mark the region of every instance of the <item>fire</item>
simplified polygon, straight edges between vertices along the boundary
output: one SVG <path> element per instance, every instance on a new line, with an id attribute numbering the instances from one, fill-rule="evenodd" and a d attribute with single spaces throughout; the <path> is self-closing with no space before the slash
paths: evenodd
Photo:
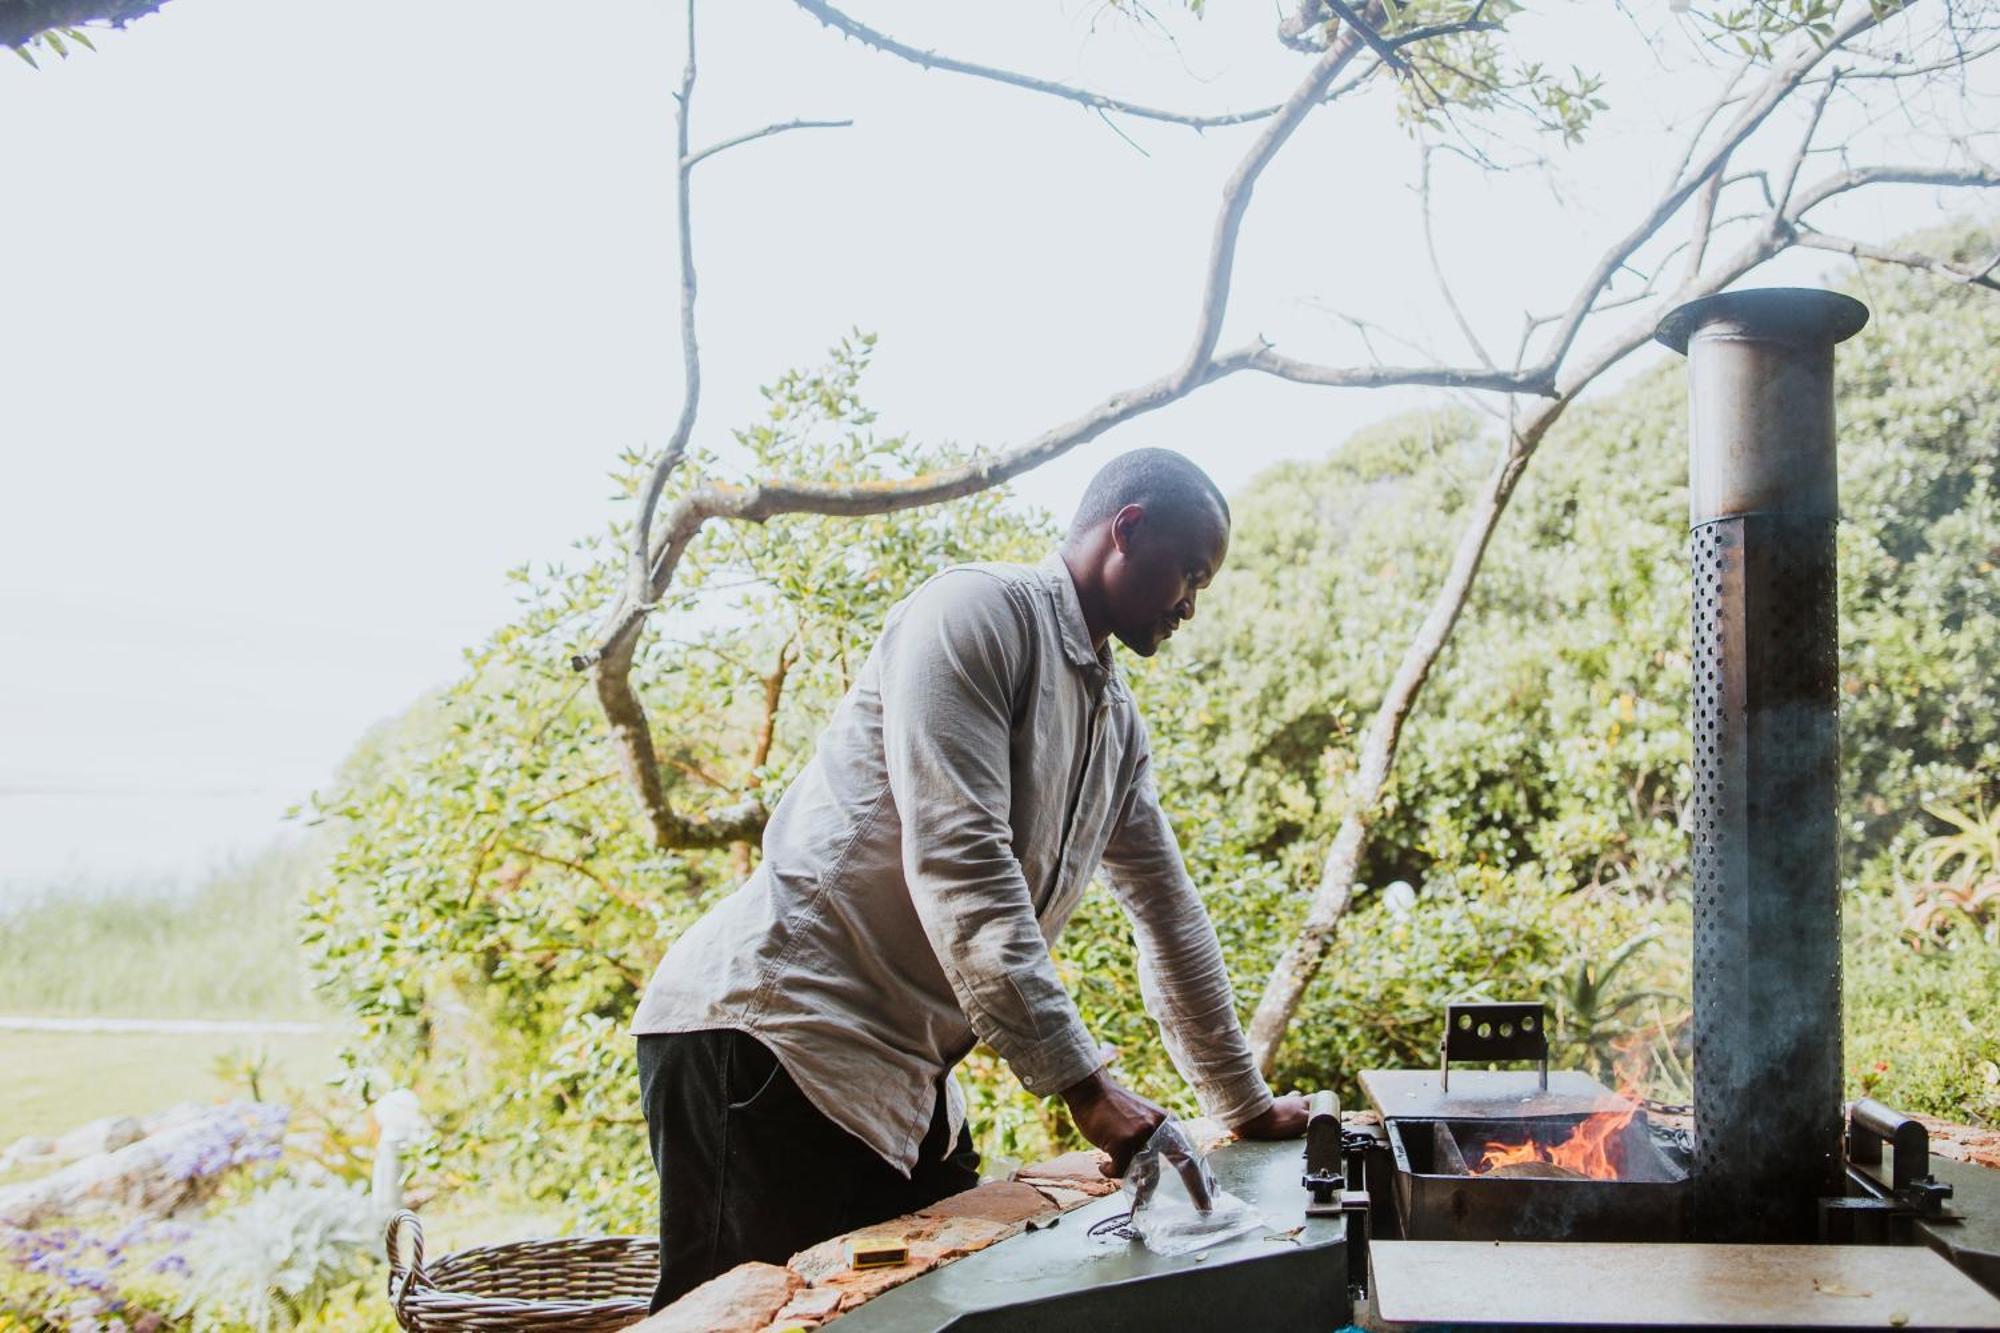
<path id="1" fill-rule="evenodd" d="M 1609 1146 L 1638 1112 L 1639 1107 L 1635 1104 L 1620 1112 L 1600 1112 L 1584 1118 L 1565 1139 L 1553 1145 L 1545 1145 L 1532 1140 L 1517 1146 L 1488 1141 L 1476 1172 L 1483 1174 L 1502 1167 L 1531 1162 L 1547 1163 L 1592 1179 L 1615 1180 L 1619 1175 L 1608 1153 Z"/>

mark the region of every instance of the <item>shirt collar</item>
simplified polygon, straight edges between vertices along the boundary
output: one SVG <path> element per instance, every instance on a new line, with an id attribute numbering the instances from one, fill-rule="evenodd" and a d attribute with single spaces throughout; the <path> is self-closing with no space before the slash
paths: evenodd
<path id="1" fill-rule="evenodd" d="M 1043 582 L 1053 599 L 1066 658 L 1075 666 L 1096 675 L 1104 681 L 1111 701 L 1122 701 L 1128 694 L 1112 654 L 1109 639 L 1102 650 L 1094 649 L 1072 576 L 1059 551 L 1046 557 L 1038 567 Z"/>

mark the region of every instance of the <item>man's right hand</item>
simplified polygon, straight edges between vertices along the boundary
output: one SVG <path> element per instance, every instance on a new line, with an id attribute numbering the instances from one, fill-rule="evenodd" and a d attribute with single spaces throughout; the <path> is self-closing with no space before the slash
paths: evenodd
<path id="1" fill-rule="evenodd" d="M 1122 1177 L 1133 1156 L 1144 1147 L 1156 1129 L 1168 1118 L 1164 1109 L 1116 1084 L 1101 1067 L 1086 1079 L 1061 1091 L 1077 1129 L 1087 1140 L 1110 1155 L 1111 1163 L 1102 1168 L 1107 1177 Z"/>

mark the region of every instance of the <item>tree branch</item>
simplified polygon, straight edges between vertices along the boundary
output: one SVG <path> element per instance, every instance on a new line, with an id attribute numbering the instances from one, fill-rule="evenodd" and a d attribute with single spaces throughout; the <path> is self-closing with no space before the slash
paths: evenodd
<path id="1" fill-rule="evenodd" d="M 1786 162 L 1772 207 L 1774 211 L 1783 209 L 1790 201 L 1791 195 L 1829 101 L 1838 86 L 1842 71 L 1836 68 L 1828 76 L 1815 99 L 1807 120 L 1806 127 L 1794 151 Z"/>
<path id="2" fill-rule="evenodd" d="M 1197 388 L 1249 364 L 1248 352 L 1219 363 L 1213 354 L 1227 303 L 1239 227 L 1258 177 L 1364 45 L 1354 33 L 1345 29 L 1266 124 L 1225 184 L 1205 269 L 1201 304 L 1189 350 L 1176 370 L 1103 400 L 1091 409 L 1009 451 L 974 459 L 958 467 L 910 479 L 846 485 L 778 480 L 741 487 L 715 483 L 695 487 L 673 503 L 657 541 L 644 546 L 664 480 L 685 444 L 687 430 L 680 430 L 648 483 L 633 551 L 648 553 L 608 617 L 597 648 L 571 659 L 574 670 L 590 669 L 621 766 L 652 826 L 655 844 L 663 848 L 717 848 L 754 836 L 767 816 L 761 804 L 751 800 L 696 820 L 675 812 L 644 707 L 629 679 L 640 634 L 649 612 L 665 593 L 684 554 L 704 524 L 714 518 L 758 523 L 780 514 L 864 515 L 886 513 L 955 499 L 990 488 L 1086 442 L 1127 420 L 1175 401 Z M 686 120 L 694 78 L 692 4 L 689 0 L 690 55 L 679 104 L 684 342 L 690 386 L 698 384 L 698 364 L 693 355 L 693 265 L 688 237 Z M 683 422 L 691 429 L 693 394 L 683 406 Z M 818 0 L 798 0 L 810 10 Z"/>
<path id="3" fill-rule="evenodd" d="M 1454 295 L 1442 268 L 1434 238 L 1430 190 L 1432 149 L 1426 144 L 1421 152 L 1420 203 L 1423 235 L 1432 273 L 1441 296 L 1458 327 L 1480 362 L 1490 371 L 1496 368 L 1487 350 L 1472 328 Z"/>
<path id="4" fill-rule="evenodd" d="M 797 129 L 838 128 L 852 127 L 853 119 L 825 120 L 794 119 L 789 121 L 771 124 L 754 131 L 744 133 L 708 146 L 684 158 L 681 164 L 683 172 L 689 171 L 698 163 L 725 150 L 763 138 Z"/>
<path id="5" fill-rule="evenodd" d="M 1938 168 L 1882 165 L 1849 169 L 1824 179 L 1801 193 L 1790 216 L 1800 218 L 1811 209 L 1838 195 L 1866 185 L 1887 183 L 1959 187 L 1988 187 L 2000 184 L 2000 169 L 1981 164 L 1972 168 Z"/>
<path id="6" fill-rule="evenodd" d="M 1805 41 L 1790 57 L 1774 67 L 1754 96 L 1744 105 L 1721 138 L 1696 165 L 1669 187 L 1636 226 L 1602 255 L 1559 324 L 1549 352 L 1542 364 L 1552 370 L 1561 364 L 1603 286 L 1712 174 L 1718 173 L 1736 148 L 1753 134 L 1821 60 L 1848 41 L 1879 22 L 1872 7 L 1864 7 L 1847 20 L 1824 45 Z"/>
<path id="7" fill-rule="evenodd" d="M 1280 104 L 1239 112 L 1202 115 L 1179 112 L 1122 100 L 1069 84 L 968 61 L 910 45 L 865 24 L 822 0 L 793 0 L 800 7 L 823 24 L 884 53 L 923 67 L 972 76 L 1065 100 L 1097 111 L 1110 112 L 1202 130 L 1250 123 L 1272 117 L 1281 110 Z"/>
<path id="8" fill-rule="evenodd" d="M 2000 268 L 2000 253 L 1976 271 L 1961 269 L 1939 258 L 1914 252 L 1891 249 L 1828 234 L 1801 224 L 1794 242 L 1798 246 L 1844 254 L 1857 259 L 1863 259 L 1937 273 L 1955 282 L 2000 291 L 2000 282 L 1992 276 L 1996 268 Z"/>
<path id="9" fill-rule="evenodd" d="M 692 94 L 697 74 L 695 0 L 686 0 L 686 60 L 680 86 L 676 95 L 677 241 L 681 285 L 679 305 L 683 359 L 683 394 L 681 410 L 668 442 L 650 473 L 642 491 L 628 559 L 627 596 L 637 600 L 650 600 L 645 592 L 652 520 L 666 482 L 682 460 L 697 414 L 700 389 L 700 358 L 695 326 L 696 274 L 692 247 L 690 191 L 692 162 L 689 150 L 689 124 Z"/>
<path id="10" fill-rule="evenodd" d="M 1683 281 L 1691 281 L 1699 274 L 1713 229 L 1716 207 L 1722 190 L 1727 182 L 1723 173 L 1726 166 L 1726 161 L 1717 164 L 1716 170 L 1710 173 L 1696 200 L 1696 210 L 1691 228 Z"/>
<path id="11" fill-rule="evenodd" d="M 1294 382 L 1329 387 L 1366 388 L 1409 386 L 1474 389 L 1545 396 L 1555 393 L 1552 375 L 1541 367 L 1517 372 L 1477 367 L 1421 367 L 1380 365 L 1364 367 L 1339 367 L 1308 363 L 1279 353 L 1273 346 L 1262 341 L 1216 358 L 1212 364 L 1218 376 L 1246 368 Z"/>

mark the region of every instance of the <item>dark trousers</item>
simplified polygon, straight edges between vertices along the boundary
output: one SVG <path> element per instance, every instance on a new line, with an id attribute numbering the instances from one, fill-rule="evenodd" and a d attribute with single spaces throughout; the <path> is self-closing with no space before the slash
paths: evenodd
<path id="1" fill-rule="evenodd" d="M 977 1184 L 979 1159 L 964 1128 L 947 1153 L 948 1123 L 942 1089 L 912 1177 L 906 1178 L 862 1142 L 818 1112 L 765 1045 L 740 1030 L 689 1032 L 638 1037 L 640 1085 L 652 1156 L 661 1180 L 660 1222 L 662 1270 L 652 1307 L 656 1311 L 694 1287 L 744 1261 L 779 1263 L 820 1240 L 908 1213 Z"/>

